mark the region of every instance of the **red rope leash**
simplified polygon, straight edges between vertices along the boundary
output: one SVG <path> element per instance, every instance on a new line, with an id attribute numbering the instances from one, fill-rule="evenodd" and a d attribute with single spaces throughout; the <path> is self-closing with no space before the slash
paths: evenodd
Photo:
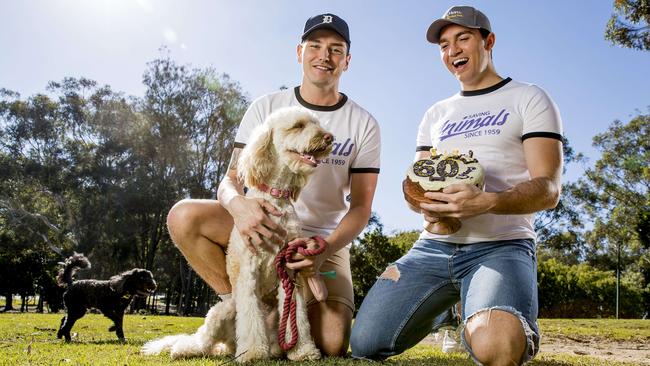
<path id="1" fill-rule="evenodd" d="M 312 256 L 320 254 L 324 252 L 328 244 L 322 237 L 318 236 L 311 237 L 318 243 L 318 248 L 309 250 L 305 241 L 299 241 L 287 246 L 280 251 L 275 258 L 274 263 L 285 294 L 282 317 L 280 321 L 278 336 L 278 341 L 280 346 L 285 352 L 291 349 L 296 345 L 298 338 L 298 332 L 296 318 L 296 302 L 292 295 L 295 287 L 295 283 L 290 277 L 285 266 L 286 262 L 291 262 L 293 256 L 296 252 L 304 256 Z M 286 327 L 289 319 L 291 330 L 291 339 L 287 344 L 286 339 Z"/>

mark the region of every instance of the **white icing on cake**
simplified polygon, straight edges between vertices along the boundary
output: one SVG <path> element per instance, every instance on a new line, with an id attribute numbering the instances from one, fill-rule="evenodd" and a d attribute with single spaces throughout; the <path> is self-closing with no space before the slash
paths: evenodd
<path id="1" fill-rule="evenodd" d="M 469 155 L 461 154 L 456 151 L 450 154 L 437 154 L 435 149 L 431 149 L 432 156 L 427 159 L 421 159 L 412 164 L 407 171 L 407 176 L 409 180 L 418 184 L 426 191 L 439 191 L 452 184 L 460 183 L 474 185 L 483 190 L 484 178 L 484 171 L 477 159 L 473 157 L 472 150 Z"/>

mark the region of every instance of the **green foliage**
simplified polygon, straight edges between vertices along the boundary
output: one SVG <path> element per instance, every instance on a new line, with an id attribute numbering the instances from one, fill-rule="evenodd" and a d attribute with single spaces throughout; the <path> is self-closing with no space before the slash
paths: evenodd
<path id="1" fill-rule="evenodd" d="M 413 245 L 417 241 L 419 237 L 421 232 L 416 230 L 409 231 L 399 232 L 389 237 L 389 242 L 394 246 L 400 248 L 402 255 L 406 253 Z"/>
<path id="2" fill-rule="evenodd" d="M 614 13 L 607 24 L 605 34 L 605 38 L 613 43 L 628 48 L 647 51 L 650 50 L 650 1 L 646 0 L 614 0 Z"/>
<path id="3" fill-rule="evenodd" d="M 564 183 L 559 202 L 555 208 L 537 213 L 534 228 L 537 234 L 538 248 L 538 255 L 542 258 L 556 258 L 570 264 L 575 264 L 584 259 L 586 252 L 584 239 L 582 234 L 583 222 L 575 198 L 566 187 L 568 183 Z M 568 139 L 563 137 L 563 175 L 572 164 L 584 162 L 584 157 L 573 150 Z"/>
<path id="4" fill-rule="evenodd" d="M 408 250 L 399 243 L 390 241 L 388 237 L 383 234 L 383 227 L 375 214 L 372 215 L 370 227 L 363 236 L 354 243 L 350 251 L 351 257 L 351 266 L 355 300 L 355 304 L 360 305 L 369 290 L 375 282 L 376 278 L 381 274 L 388 265 L 396 260 L 404 254 Z"/>
<path id="5" fill-rule="evenodd" d="M 578 318 L 611 317 L 615 315 L 615 308 L 616 276 L 612 271 L 600 271 L 586 264 L 570 265 L 565 265 L 554 259 L 539 262 L 538 269 L 539 301 L 540 317 L 557 318 Z M 619 316 L 623 318 L 640 318 L 643 314 L 643 307 L 642 298 L 647 289 L 643 288 L 635 274 L 631 273 L 622 279 L 620 293 L 620 303 Z"/>

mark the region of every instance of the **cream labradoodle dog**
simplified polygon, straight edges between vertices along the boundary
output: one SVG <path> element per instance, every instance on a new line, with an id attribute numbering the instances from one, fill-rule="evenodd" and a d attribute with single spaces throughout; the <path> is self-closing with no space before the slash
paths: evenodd
<path id="1" fill-rule="evenodd" d="M 142 348 L 143 354 L 156 354 L 169 349 L 172 358 L 214 355 L 235 355 L 238 363 L 282 356 L 283 352 L 278 344 L 278 311 L 282 312 L 284 293 L 274 266 L 274 258 L 281 248 L 276 244 L 268 244 L 275 252 L 259 250 L 257 255 L 252 255 L 235 227 L 230 236 L 227 259 L 227 269 L 233 289 L 232 298 L 218 303 L 210 309 L 203 324 L 195 334 L 170 336 L 147 343 Z M 321 127 L 315 115 L 307 110 L 299 107 L 289 107 L 276 110 L 253 132 L 250 142 L 242 151 L 238 164 L 240 178 L 248 189 L 246 196 L 265 199 L 283 213 L 282 217 L 269 216 L 287 231 L 287 236 L 282 239 L 285 244 L 294 238 L 302 237 L 300 225 L 292 203 L 296 199 L 320 160 L 326 157 L 331 152 L 333 136 Z M 319 359 L 320 354 L 311 337 L 306 307 L 300 291 L 294 291 L 297 308 L 298 342 L 286 355 L 291 360 Z"/>

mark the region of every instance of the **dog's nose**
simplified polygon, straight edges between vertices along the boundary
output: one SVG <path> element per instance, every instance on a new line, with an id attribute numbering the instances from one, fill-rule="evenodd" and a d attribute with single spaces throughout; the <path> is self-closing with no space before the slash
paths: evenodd
<path id="1" fill-rule="evenodd" d="M 333 141 L 333 135 L 329 133 L 326 133 L 323 137 L 324 141 L 328 144 L 331 144 Z"/>

